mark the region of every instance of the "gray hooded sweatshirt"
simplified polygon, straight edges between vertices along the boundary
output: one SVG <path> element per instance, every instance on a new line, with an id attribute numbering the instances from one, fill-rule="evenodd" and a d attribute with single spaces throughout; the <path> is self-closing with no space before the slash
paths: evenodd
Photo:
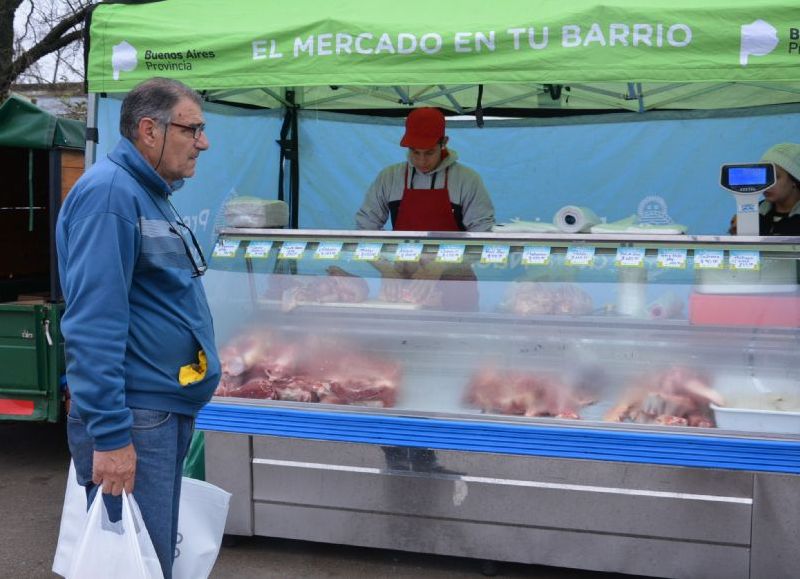
<path id="1" fill-rule="evenodd" d="M 384 169 L 368 189 L 364 201 L 355 218 L 357 228 L 365 230 L 378 230 L 383 229 L 393 209 L 396 210 L 402 198 L 406 185 L 415 189 L 443 188 L 445 181 L 445 170 L 449 168 L 447 179 L 450 200 L 466 231 L 490 231 L 495 222 L 493 206 L 486 189 L 479 175 L 473 170 L 457 162 L 458 156 L 454 150 L 448 148 L 448 155 L 437 168 L 426 174 L 413 170 L 413 165 L 409 162 L 394 164 Z M 408 168 L 408 183 L 403 182 Z"/>

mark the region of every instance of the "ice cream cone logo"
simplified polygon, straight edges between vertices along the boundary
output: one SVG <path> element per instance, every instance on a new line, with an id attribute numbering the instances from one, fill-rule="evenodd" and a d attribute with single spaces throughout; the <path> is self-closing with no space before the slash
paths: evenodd
<path id="1" fill-rule="evenodd" d="M 120 72 L 130 72 L 136 69 L 138 63 L 137 54 L 137 50 L 130 44 L 126 41 L 122 41 L 112 47 L 112 56 L 113 80 L 119 80 Z"/>
<path id="2" fill-rule="evenodd" d="M 749 24 L 741 26 L 740 65 L 747 66 L 749 56 L 764 56 L 772 52 L 776 47 L 779 41 L 776 29 L 770 24 L 763 20 L 759 19 Z"/>

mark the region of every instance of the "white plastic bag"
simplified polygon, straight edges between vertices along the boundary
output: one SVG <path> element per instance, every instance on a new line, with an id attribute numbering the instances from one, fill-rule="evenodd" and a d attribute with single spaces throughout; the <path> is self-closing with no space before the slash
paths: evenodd
<path id="1" fill-rule="evenodd" d="M 182 481 L 176 551 L 173 567 L 173 579 L 204 579 L 209 576 L 219 553 L 228 512 L 231 494 L 207 482 L 184 477 Z"/>
<path id="2" fill-rule="evenodd" d="M 52 568 L 53 573 L 63 576 L 67 576 L 72 559 L 74 549 L 84 529 L 87 517 L 85 488 L 78 484 L 74 462 L 71 460 L 70 464 L 57 546 Z"/>
<path id="3" fill-rule="evenodd" d="M 184 477 L 182 483 L 176 557 L 173 569 L 173 579 L 201 579 L 209 576 L 217 557 L 220 548 L 229 506 L 230 493 L 208 483 Z M 74 465 L 71 461 L 68 477 L 58 541 L 52 571 L 67 578 L 76 547 L 86 525 L 87 516 L 85 488 L 78 484 Z"/>
<path id="4" fill-rule="evenodd" d="M 250 196 L 241 196 L 233 198 L 226 203 L 224 211 L 226 224 L 230 227 L 247 228 L 282 227 L 288 225 L 289 207 L 284 201 L 263 199 Z"/>
<path id="5" fill-rule="evenodd" d="M 111 523 L 101 494 L 98 490 L 88 513 L 83 533 L 77 543 L 66 579 L 106 579 L 112 577 L 116 579 L 163 579 L 161 567 L 135 499 L 123 491 L 122 496 L 122 517 L 120 521 Z"/>

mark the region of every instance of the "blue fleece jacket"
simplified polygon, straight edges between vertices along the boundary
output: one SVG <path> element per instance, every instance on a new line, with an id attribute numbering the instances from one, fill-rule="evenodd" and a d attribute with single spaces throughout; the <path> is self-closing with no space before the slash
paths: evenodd
<path id="1" fill-rule="evenodd" d="M 131 408 L 153 409 L 194 416 L 210 398 L 219 380 L 220 370 L 211 317 L 200 278 L 192 277 L 193 269 L 180 235 L 193 247 L 187 233 L 174 223 L 176 218 L 167 198 L 178 183 L 169 185 L 150 166 L 130 141 L 123 138 L 107 158 L 99 161 L 82 176 L 69 193 L 59 215 L 56 236 L 61 283 L 66 305 L 61 327 L 65 340 L 68 384 L 74 406 L 85 423 L 97 450 L 114 450 L 130 444 Z"/>

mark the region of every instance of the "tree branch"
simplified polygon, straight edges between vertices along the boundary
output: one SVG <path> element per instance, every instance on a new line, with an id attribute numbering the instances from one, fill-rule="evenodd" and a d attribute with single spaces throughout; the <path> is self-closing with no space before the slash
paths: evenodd
<path id="1" fill-rule="evenodd" d="M 21 74 L 33 63 L 43 57 L 80 39 L 83 33 L 82 29 L 78 30 L 74 30 L 68 34 L 58 37 L 54 37 L 52 32 L 46 36 L 38 43 L 18 56 L 11 65 L 11 75 L 15 78 Z"/>

